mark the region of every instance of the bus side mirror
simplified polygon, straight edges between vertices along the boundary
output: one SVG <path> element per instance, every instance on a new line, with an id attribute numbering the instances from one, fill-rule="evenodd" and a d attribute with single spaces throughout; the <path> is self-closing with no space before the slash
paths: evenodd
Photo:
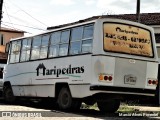
<path id="1" fill-rule="evenodd" d="M 8 54 L 9 53 L 10 43 L 6 43 L 5 52 L 6 53 Z"/>

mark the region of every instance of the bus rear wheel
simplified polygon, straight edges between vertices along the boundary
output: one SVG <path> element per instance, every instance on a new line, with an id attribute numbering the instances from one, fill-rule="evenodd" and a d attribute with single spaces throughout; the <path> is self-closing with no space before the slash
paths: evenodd
<path id="1" fill-rule="evenodd" d="M 97 102 L 99 110 L 104 113 L 113 113 L 117 111 L 120 105 L 120 100 L 111 100 L 109 101 L 103 101 Z"/>
<path id="2" fill-rule="evenodd" d="M 16 98 L 13 93 L 12 88 L 7 86 L 7 87 L 4 88 L 4 92 L 3 95 L 4 93 L 4 98 L 7 103 L 14 103 Z"/>
<path id="3" fill-rule="evenodd" d="M 59 106 L 60 109 L 63 110 L 78 110 L 79 109 L 81 105 L 81 101 L 75 100 L 73 99 L 69 90 L 67 87 L 63 87 L 60 91 L 58 97 L 57 102 Z"/>

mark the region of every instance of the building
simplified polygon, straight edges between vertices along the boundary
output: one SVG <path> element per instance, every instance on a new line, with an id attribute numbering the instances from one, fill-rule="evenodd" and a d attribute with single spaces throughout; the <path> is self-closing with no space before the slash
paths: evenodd
<path id="1" fill-rule="evenodd" d="M 6 57 L 7 57 L 5 53 L 5 48 L 6 42 L 7 44 L 10 40 L 10 39 L 24 36 L 25 31 L 24 33 L 24 31 L 20 31 L 7 28 L 1 27 L 0 32 L 0 63 L 4 62 L 5 63 L 7 59 Z"/>

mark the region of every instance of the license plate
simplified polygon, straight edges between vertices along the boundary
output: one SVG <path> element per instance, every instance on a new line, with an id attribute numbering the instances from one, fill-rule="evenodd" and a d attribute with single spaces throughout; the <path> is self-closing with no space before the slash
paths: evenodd
<path id="1" fill-rule="evenodd" d="M 136 77 L 132 75 L 126 75 L 124 78 L 124 83 L 127 84 L 135 85 L 137 80 L 137 77 Z"/>

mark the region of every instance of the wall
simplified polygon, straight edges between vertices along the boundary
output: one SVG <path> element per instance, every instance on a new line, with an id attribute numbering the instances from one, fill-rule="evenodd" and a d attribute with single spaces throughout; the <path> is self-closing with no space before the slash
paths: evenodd
<path id="1" fill-rule="evenodd" d="M 0 45 L 0 61 L 1 59 L 0 63 L 3 61 L 1 60 L 6 60 L 7 58 L 6 53 L 5 55 L 5 44 L 9 42 L 10 40 L 14 38 L 23 37 L 24 36 L 24 32 L 8 31 L 10 30 L 6 31 L 8 30 L 3 30 L 3 28 L 0 32 L 0 34 L 3 34 L 4 43 L 5 43 L 4 45 Z"/>
<path id="2" fill-rule="evenodd" d="M 5 43 L 9 42 L 11 38 L 13 39 L 14 38 L 23 37 L 24 35 L 24 33 L 22 32 L 17 33 L 19 32 L 13 32 L 9 31 L 11 32 L 7 31 L 9 32 L 5 31 L 1 31 L 0 33 L 4 35 Z"/>

